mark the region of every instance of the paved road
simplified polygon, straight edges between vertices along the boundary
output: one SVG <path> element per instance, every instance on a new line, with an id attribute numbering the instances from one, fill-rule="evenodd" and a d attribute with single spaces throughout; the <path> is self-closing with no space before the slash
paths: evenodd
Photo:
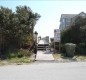
<path id="1" fill-rule="evenodd" d="M 86 80 L 86 62 L 77 62 L 61 63 L 51 63 L 45 62 L 43 63 L 37 62 L 34 63 L 26 65 L 14 65 L 0 66 L 0 80 Z"/>

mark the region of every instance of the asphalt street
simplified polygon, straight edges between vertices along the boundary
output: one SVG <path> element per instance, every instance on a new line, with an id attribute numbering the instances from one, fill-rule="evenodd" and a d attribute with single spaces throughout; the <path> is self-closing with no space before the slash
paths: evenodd
<path id="1" fill-rule="evenodd" d="M 39 62 L 35 62 L 35 63 L 24 65 L 10 65 L 0 66 L 0 80 L 86 80 L 86 62 L 71 62 L 65 63 L 51 62 L 52 63 L 45 62 L 43 63 Z"/>

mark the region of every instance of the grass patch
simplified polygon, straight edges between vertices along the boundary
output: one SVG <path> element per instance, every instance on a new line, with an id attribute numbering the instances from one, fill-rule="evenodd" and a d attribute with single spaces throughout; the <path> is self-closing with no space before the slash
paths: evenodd
<path id="1" fill-rule="evenodd" d="M 12 52 L 13 51 L 9 51 L 9 53 L 4 60 L 2 58 L 0 61 L 0 65 L 14 64 L 21 64 L 30 63 L 34 61 L 34 57 L 31 58 L 32 54 L 28 49 L 19 49 L 21 50 L 16 50 Z"/>
<path id="2" fill-rule="evenodd" d="M 9 64 L 8 63 L 8 60 L 0 60 L 0 66 L 5 65 Z"/>
<path id="3" fill-rule="evenodd" d="M 55 53 L 53 54 L 52 54 L 55 60 L 57 60 L 61 58 L 64 59 L 75 59 L 77 61 L 86 61 L 86 55 L 76 55 L 72 58 L 68 57 L 64 57 L 59 53 Z"/>
<path id="4" fill-rule="evenodd" d="M 30 58 L 26 57 L 19 58 L 15 57 L 17 58 L 12 58 L 8 61 L 11 63 L 21 63 L 19 64 L 26 63 L 30 63 L 31 62 Z"/>
<path id="5" fill-rule="evenodd" d="M 35 61 L 29 57 L 24 57 L 20 58 L 16 57 L 16 58 L 7 59 L 3 60 L 0 60 L 0 65 L 4 65 L 15 64 L 19 65 L 26 64 L 27 62 L 27 64 Z"/>
<path id="6" fill-rule="evenodd" d="M 59 59 L 60 57 L 61 59 L 61 54 L 57 53 L 53 53 L 55 54 L 52 54 L 55 60 Z"/>
<path id="7" fill-rule="evenodd" d="M 77 55 L 75 56 L 77 60 L 77 61 L 81 61 L 85 60 L 86 62 L 86 55 Z"/>

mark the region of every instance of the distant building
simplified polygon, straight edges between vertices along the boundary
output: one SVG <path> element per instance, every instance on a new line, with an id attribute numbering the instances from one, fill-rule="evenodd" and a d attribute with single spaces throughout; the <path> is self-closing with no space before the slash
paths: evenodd
<path id="1" fill-rule="evenodd" d="M 45 36 L 47 37 L 43 37 L 42 40 L 44 40 L 45 43 L 49 44 L 49 36 Z"/>
<path id="2" fill-rule="evenodd" d="M 49 40 L 49 36 L 48 36 L 41 38 L 39 36 L 38 46 L 38 50 L 47 50 L 45 49 L 50 50 Z"/>
<path id="3" fill-rule="evenodd" d="M 74 22 L 75 19 L 79 16 L 84 17 L 82 18 L 86 17 L 86 13 L 82 12 L 78 14 L 62 14 L 60 20 L 60 24 L 59 29 L 62 31 L 68 29 L 70 25 Z"/>

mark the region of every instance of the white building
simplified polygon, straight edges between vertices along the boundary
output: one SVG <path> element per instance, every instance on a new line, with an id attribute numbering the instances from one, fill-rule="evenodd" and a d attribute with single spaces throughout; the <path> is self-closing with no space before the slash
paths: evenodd
<path id="1" fill-rule="evenodd" d="M 39 39 L 38 46 L 38 50 L 46 50 L 47 47 L 49 50 L 49 36 L 46 36 L 46 37 Z"/>

